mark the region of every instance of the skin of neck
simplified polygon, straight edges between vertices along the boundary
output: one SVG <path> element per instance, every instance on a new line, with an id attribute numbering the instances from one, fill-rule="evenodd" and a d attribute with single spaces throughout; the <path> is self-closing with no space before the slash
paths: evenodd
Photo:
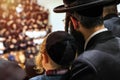
<path id="1" fill-rule="evenodd" d="M 61 66 L 55 63 L 48 55 L 45 55 L 44 54 L 43 59 L 42 63 L 43 67 L 45 70 L 45 71 L 52 70 L 60 69 L 61 67 Z M 44 56 L 48 56 L 46 57 L 44 57 Z M 47 62 L 46 59 L 45 58 L 47 58 Z"/>
<path id="2" fill-rule="evenodd" d="M 46 71 L 50 70 L 54 70 L 62 68 L 61 67 L 52 61 L 48 63 L 47 62 L 45 69 Z"/>
<path id="3" fill-rule="evenodd" d="M 88 29 L 84 27 L 81 25 L 79 30 L 83 35 L 85 40 L 86 40 L 94 33 L 100 30 L 105 28 L 104 25 L 100 25 L 93 28 Z"/>

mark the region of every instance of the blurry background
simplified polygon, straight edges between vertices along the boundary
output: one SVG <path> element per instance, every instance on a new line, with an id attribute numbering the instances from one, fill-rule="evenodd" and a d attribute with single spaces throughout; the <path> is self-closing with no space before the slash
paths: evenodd
<path id="1" fill-rule="evenodd" d="M 60 30 L 64 30 L 64 20 L 65 16 L 64 18 L 65 14 L 63 13 L 55 13 L 53 12 L 53 8 L 54 8 L 59 5 L 63 4 L 63 1 L 61 0 L 37 0 L 38 4 L 39 4 L 46 7 L 48 10 L 49 8 L 50 13 L 49 18 L 50 24 L 52 24 L 53 28 L 52 26 L 52 31 Z"/>
<path id="2" fill-rule="evenodd" d="M 38 1 L 36 0 L 0 0 L 0 36 L 0 58 L 4 58 L 4 59 L 16 62 L 22 66 L 23 68 L 26 61 L 28 59 L 32 59 L 38 52 L 39 51 L 39 47 L 45 36 L 51 32 L 53 27 L 52 22 L 50 22 L 52 18 L 49 17 L 51 13 L 51 12 L 48 8 L 43 5 L 38 4 Z M 63 23 L 62 20 L 61 23 Z"/>
<path id="3" fill-rule="evenodd" d="M 118 6 L 118 11 L 120 14 L 120 3 Z"/>

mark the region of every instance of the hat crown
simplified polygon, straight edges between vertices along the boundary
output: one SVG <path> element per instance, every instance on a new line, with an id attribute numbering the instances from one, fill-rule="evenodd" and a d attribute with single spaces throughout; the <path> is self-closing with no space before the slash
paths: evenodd
<path id="1" fill-rule="evenodd" d="M 80 2 L 81 4 L 86 3 L 97 1 L 110 1 L 108 0 L 63 0 L 63 3 L 66 4 L 71 4 L 75 2 Z M 120 0 L 112 0 L 114 1 L 113 4 L 119 4 L 120 2 Z"/>
<path id="2" fill-rule="evenodd" d="M 63 0 L 63 3 L 66 4 L 70 4 L 76 1 L 77 0 Z"/>
<path id="3" fill-rule="evenodd" d="M 108 0 L 63 0 L 63 3 L 66 5 L 71 6 L 80 5 L 83 4 L 81 5 L 85 4 L 98 1 L 110 1 Z"/>
<path id="4" fill-rule="evenodd" d="M 63 0 L 63 3 L 67 4 L 71 4 L 75 2 L 79 2 L 79 4 L 87 3 L 95 1 L 100 1 L 98 0 Z"/>

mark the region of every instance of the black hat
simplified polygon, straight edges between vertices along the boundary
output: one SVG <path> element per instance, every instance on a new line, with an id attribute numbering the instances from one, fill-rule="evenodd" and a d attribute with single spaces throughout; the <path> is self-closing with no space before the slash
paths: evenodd
<path id="1" fill-rule="evenodd" d="M 74 44 L 74 40 L 72 36 L 70 36 L 67 32 L 63 31 L 57 31 L 52 33 L 47 37 L 46 44 L 46 49 L 47 53 L 54 62 L 58 64 L 63 66 L 67 66 L 74 60 L 76 52 L 76 48 Z"/>
<path id="2" fill-rule="evenodd" d="M 105 6 L 113 4 L 117 2 L 119 2 L 119 0 L 118 1 L 114 0 L 63 0 L 64 5 L 59 6 L 55 8 L 54 7 L 54 12 L 59 13 L 71 11 L 77 10 L 82 11 L 88 8 L 92 7 L 101 6 Z"/>
<path id="3" fill-rule="evenodd" d="M 115 4 L 119 4 L 120 2 L 120 0 L 115 0 Z"/>

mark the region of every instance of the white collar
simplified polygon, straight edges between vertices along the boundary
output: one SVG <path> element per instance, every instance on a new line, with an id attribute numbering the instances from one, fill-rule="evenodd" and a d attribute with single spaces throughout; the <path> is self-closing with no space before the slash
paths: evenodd
<path id="1" fill-rule="evenodd" d="M 86 49 L 87 45 L 91 38 L 100 33 L 105 31 L 109 31 L 107 30 L 109 29 L 106 28 L 102 29 L 93 33 L 89 38 L 85 41 L 84 50 Z"/>

